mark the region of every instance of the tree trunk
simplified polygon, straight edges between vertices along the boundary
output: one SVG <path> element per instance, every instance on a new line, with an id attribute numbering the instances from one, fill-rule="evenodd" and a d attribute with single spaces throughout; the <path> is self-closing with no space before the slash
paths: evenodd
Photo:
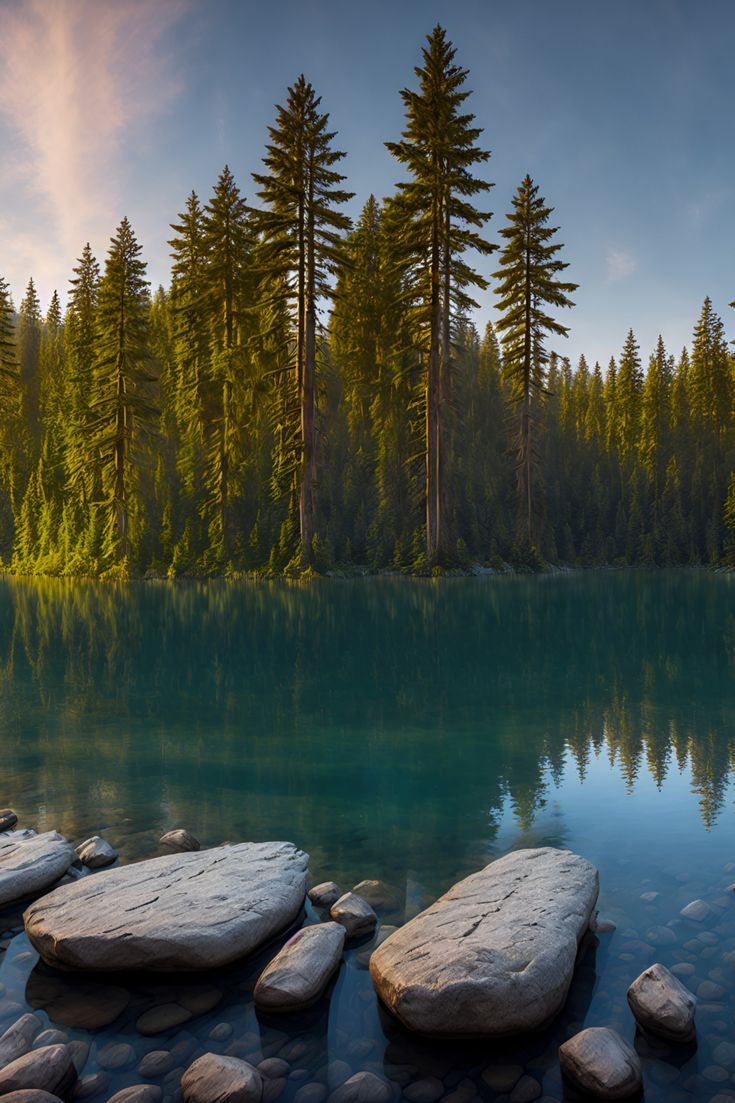
<path id="1" fill-rule="evenodd" d="M 426 551 L 427 563 L 430 567 L 436 563 L 441 533 L 440 469 L 440 454 L 438 429 L 441 362 L 441 331 L 442 325 L 441 294 L 440 213 L 435 203 L 432 232 L 430 344 L 426 381 Z"/>
<path id="2" fill-rule="evenodd" d="M 450 217 L 447 203 L 444 220 L 441 320 L 441 354 L 437 430 L 439 522 L 437 529 L 437 557 L 445 561 L 451 553 L 450 545 L 453 509 L 451 477 L 452 473 L 451 400 L 451 337 L 450 324 L 451 314 L 450 291 Z"/>

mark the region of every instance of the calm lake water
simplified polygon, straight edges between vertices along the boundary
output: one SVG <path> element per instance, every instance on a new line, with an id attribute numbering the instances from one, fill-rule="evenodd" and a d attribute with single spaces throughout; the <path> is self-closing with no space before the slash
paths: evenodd
<path id="1" fill-rule="evenodd" d="M 540 578 L 324 581 L 313 585 L 208 583 L 110 585 L 0 579 L 0 744 L 3 765 L 1 801 L 37 830 L 56 828 L 75 841 L 103 833 L 128 861 L 154 855 L 162 832 L 185 825 L 207 845 L 243 839 L 289 839 L 310 853 L 313 880 L 334 879 L 347 889 L 363 877 L 380 877 L 396 888 L 397 904 L 383 920 L 399 924 L 461 877 L 517 846 L 571 847 L 599 866 L 601 882 L 600 913 L 617 925 L 586 946 L 566 1010 L 552 1028 L 535 1037 L 500 1046 L 421 1044 L 396 1026 L 378 1006 L 370 984 L 364 946 L 351 950 L 327 1000 L 296 1020 L 261 1021 L 249 998 L 259 963 L 189 982 L 114 981 L 128 1002 L 115 1022 L 96 1032 L 79 1028 L 75 1002 L 105 1004 L 105 985 L 83 985 L 37 966 L 14 913 L 0 914 L 0 1028 L 28 1007 L 45 1006 L 52 1022 L 93 1047 L 84 1075 L 100 1071 L 109 1042 L 129 1043 L 136 1052 L 90 1100 L 106 1100 L 114 1088 L 141 1081 L 135 1066 L 146 1051 L 173 1048 L 177 1071 L 153 1079 L 173 1101 L 179 1071 L 203 1048 L 240 1055 L 285 1057 L 292 1071 L 280 1098 L 290 1102 L 307 1083 L 337 1084 L 348 1069 L 381 1071 L 405 1089 L 421 1078 L 438 1078 L 456 1103 L 508 1097 L 522 1070 L 548 1099 L 563 1099 L 556 1058 L 557 1044 L 581 1025 L 613 1025 L 632 1042 L 636 1030 L 625 999 L 626 986 L 654 959 L 682 968 L 682 979 L 699 994 L 698 1046 L 677 1052 L 639 1039 L 648 1100 L 706 1100 L 735 1086 L 735 892 L 735 824 L 732 781 L 735 764 L 735 576 L 674 572 L 595 572 Z M 187 1001 L 196 1009 L 190 1021 L 155 1037 L 141 1038 L 134 1023 L 151 1005 Z M 711 908 L 701 924 L 681 918 L 680 908 L 701 897 Z"/>

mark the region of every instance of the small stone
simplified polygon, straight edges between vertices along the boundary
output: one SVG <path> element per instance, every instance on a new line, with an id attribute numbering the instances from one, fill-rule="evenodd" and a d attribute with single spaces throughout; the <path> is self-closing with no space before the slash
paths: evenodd
<path id="1" fill-rule="evenodd" d="M 190 832 L 185 829 L 175 829 L 164 834 L 159 840 L 159 844 L 170 849 L 181 852 L 198 851 L 201 849 L 201 844 Z"/>
<path id="2" fill-rule="evenodd" d="M 346 929 L 341 923 L 331 922 L 305 927 L 294 934 L 262 972 L 256 984 L 253 995 L 256 1006 L 274 1012 L 292 1012 L 306 1008 L 318 1000 L 341 962 L 346 934 Z"/>
<path id="3" fill-rule="evenodd" d="M 71 1089 L 77 1079 L 77 1073 L 67 1046 L 63 1045 L 54 1045 L 32 1051 L 13 1061 L 0 1071 L 0 1095 L 24 1089 L 34 1088 L 64 1097 Z"/>
<path id="4" fill-rule="evenodd" d="M 222 992 L 219 988 L 210 987 L 195 989 L 181 992 L 177 997 L 176 1002 L 194 1015 L 202 1015 L 213 1009 L 222 1000 Z"/>
<path id="5" fill-rule="evenodd" d="M 342 891 L 336 883 L 332 881 L 328 881 L 320 884 L 311 889 L 308 894 L 309 899 L 314 907 L 325 909 L 331 908 L 334 903 L 343 895 Z"/>
<path id="6" fill-rule="evenodd" d="M 219 1041 L 224 1041 L 231 1037 L 233 1033 L 233 1028 L 232 1024 L 226 1022 L 222 1022 L 215 1025 L 210 1032 L 209 1035 L 210 1040 Z"/>
<path id="7" fill-rule="evenodd" d="M 36 1049 L 52 1045 L 65 1045 L 69 1041 L 68 1036 L 61 1031 L 53 1028 L 49 1028 L 41 1032 L 35 1039 L 32 1048 Z"/>
<path id="8" fill-rule="evenodd" d="M 184 1103 L 235 1103 L 261 1103 L 263 1095 L 263 1079 L 258 1070 L 248 1063 L 237 1058 L 205 1053 L 191 1064 L 181 1079 L 181 1089 Z"/>
<path id="9" fill-rule="evenodd" d="M 86 1065 L 89 1056 L 90 1048 L 89 1044 L 80 1040 L 75 1040 L 68 1043 L 68 1049 L 78 1074 L 80 1074 Z"/>
<path id="10" fill-rule="evenodd" d="M 162 1099 L 163 1093 L 161 1088 L 155 1085 L 133 1085 L 123 1089 L 110 1098 L 106 1103 L 158 1103 Z"/>
<path id="11" fill-rule="evenodd" d="M 671 966 L 670 972 L 676 976 L 692 976 L 696 972 L 694 965 L 688 962 L 681 962 Z"/>
<path id="12" fill-rule="evenodd" d="M 317 1083 L 309 1083 L 299 1088 L 294 1097 L 294 1103 L 323 1103 L 327 1096 L 328 1090 L 325 1085 Z"/>
<path id="13" fill-rule="evenodd" d="M 710 1082 L 717 1083 L 722 1083 L 727 1080 L 729 1080 L 729 1074 L 726 1069 L 715 1065 L 711 1065 L 703 1068 L 701 1075 Z"/>
<path id="14" fill-rule="evenodd" d="M 444 1096 L 444 1103 L 470 1103 L 479 1098 L 475 1084 L 471 1079 L 467 1078 L 459 1082 L 454 1090 Z"/>
<path id="15" fill-rule="evenodd" d="M 75 851 L 81 862 L 90 869 L 102 868 L 115 862 L 119 855 L 107 841 L 98 836 L 93 836 L 78 846 Z"/>
<path id="16" fill-rule="evenodd" d="M 155 1050 L 146 1054 L 142 1059 L 138 1066 L 137 1070 L 140 1075 L 147 1079 L 154 1079 L 166 1075 L 175 1066 L 175 1060 L 167 1050 Z"/>
<path id="17" fill-rule="evenodd" d="M 648 891 L 641 894 L 640 899 L 646 902 L 650 903 L 654 901 L 658 898 L 660 894 L 655 891 Z"/>
<path id="18" fill-rule="evenodd" d="M 641 1063 L 636 1053 L 629 1044 L 609 1027 L 585 1028 L 562 1045 L 559 1050 L 559 1058 L 563 1074 L 579 1089 L 603 1100 L 615 1100 L 624 1099 L 642 1088 Z"/>
<path id="19" fill-rule="evenodd" d="M 111 1043 L 106 1045 L 97 1053 L 96 1058 L 97 1062 L 101 1068 L 111 1071 L 127 1067 L 133 1064 L 136 1058 L 135 1052 L 132 1046 L 126 1043 Z"/>
<path id="20" fill-rule="evenodd" d="M 273 1103 L 280 1098 L 286 1087 L 288 1081 L 284 1078 L 265 1078 L 263 1081 L 262 1103 Z"/>
<path id="21" fill-rule="evenodd" d="M 645 1029 L 670 1042 L 679 1043 L 689 1043 L 695 1036 L 694 1020 L 696 1001 L 691 992 L 663 965 L 656 963 L 644 971 L 629 988 L 627 994 L 628 1002 L 638 1023 Z"/>
<path id="22" fill-rule="evenodd" d="M 729 1068 L 735 1067 L 735 1045 L 727 1041 L 722 1041 L 715 1046 L 712 1052 L 712 1056 L 715 1062 L 719 1065 Z"/>
<path id="23" fill-rule="evenodd" d="M 351 891 L 364 899 L 375 909 L 397 909 L 400 905 L 400 896 L 398 891 L 383 881 L 374 879 L 360 881 Z"/>
<path id="24" fill-rule="evenodd" d="M 528 1075 L 524 1075 L 518 1082 L 513 1089 L 511 1093 L 509 1103 L 532 1103 L 542 1095 L 542 1090 L 541 1086 L 536 1079 Z"/>
<path id="25" fill-rule="evenodd" d="M 363 1071 L 355 1074 L 349 1078 L 329 1096 L 329 1103 L 390 1103 L 393 1097 L 393 1092 L 389 1082 L 369 1071 Z"/>
<path id="26" fill-rule="evenodd" d="M 691 902 L 681 909 L 680 914 L 683 917 L 696 922 L 702 922 L 710 913 L 710 907 L 705 901 L 697 899 Z"/>
<path id="27" fill-rule="evenodd" d="M 522 1076 L 524 1071 L 522 1066 L 512 1065 L 502 1065 L 496 1066 L 490 1065 L 482 1072 L 482 1080 L 491 1090 L 497 1093 L 509 1093 Z"/>
<path id="28" fill-rule="evenodd" d="M 10 809 L 0 810 L 0 832 L 4 832 L 14 828 L 18 821 L 18 818 L 15 812 Z"/>
<path id="29" fill-rule="evenodd" d="M 403 1093 L 404 1098 L 411 1103 L 434 1103 L 442 1097 L 444 1093 L 444 1085 L 442 1081 L 435 1077 L 425 1077 L 414 1081 L 405 1087 Z"/>
<path id="30" fill-rule="evenodd" d="M 727 990 L 722 986 L 710 980 L 704 980 L 698 987 L 696 991 L 698 999 L 705 1001 L 721 1000 L 725 995 Z"/>
<path id="31" fill-rule="evenodd" d="M 191 1020 L 193 1016 L 191 1012 L 177 1003 L 158 1005 L 143 1013 L 136 1022 L 136 1028 L 143 1036 L 154 1036 L 179 1026 Z"/>
<path id="32" fill-rule="evenodd" d="M 101 1093 L 106 1090 L 110 1083 L 111 1078 L 108 1073 L 99 1071 L 84 1076 L 77 1080 L 73 1092 L 73 1100 L 84 1099 Z"/>
<path id="33" fill-rule="evenodd" d="M 287 1076 L 290 1070 L 288 1062 L 280 1058 L 272 1057 L 266 1059 L 259 1063 L 257 1067 L 259 1072 L 265 1077 L 275 1079 Z"/>
<path id="34" fill-rule="evenodd" d="M 660 925 L 649 929 L 646 933 L 646 939 L 654 946 L 658 947 L 672 945 L 676 944 L 677 938 L 675 933 L 670 927 Z"/>
<path id="35" fill-rule="evenodd" d="M 35 1014 L 25 1014 L 9 1027 L 0 1038 L 0 1069 L 28 1053 L 32 1047 L 33 1040 L 42 1028 L 42 1022 Z"/>
<path id="36" fill-rule="evenodd" d="M 367 901 L 353 893 L 346 893 L 330 908 L 330 918 L 344 926 L 348 938 L 359 938 L 373 933 L 378 922 L 376 913 Z"/>

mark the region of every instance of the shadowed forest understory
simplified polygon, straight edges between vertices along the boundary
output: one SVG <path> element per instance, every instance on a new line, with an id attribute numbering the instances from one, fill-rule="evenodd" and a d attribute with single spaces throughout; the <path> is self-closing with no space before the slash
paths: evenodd
<path id="1" fill-rule="evenodd" d="M 151 293 L 139 244 L 127 218 L 115 232 L 102 270 L 87 244 L 73 271 L 65 312 L 56 292 L 44 314 L 32 279 L 16 312 L 7 282 L 0 278 L 0 564 L 13 572 L 122 578 L 150 571 L 175 576 L 253 573 L 268 575 L 363 569 L 427 572 L 481 565 L 538 569 L 545 563 L 677 565 L 727 563 L 735 553 L 735 363 L 721 319 L 706 298 L 689 347 L 674 356 L 663 341 L 642 353 L 632 331 L 610 364 L 571 363 L 548 344 L 567 335 L 557 313 L 574 306 L 550 207 L 527 175 L 496 235 L 489 234 L 485 203 L 491 184 L 477 173 L 488 161 L 454 49 L 439 26 L 428 37 L 412 89 L 404 88 L 405 130 L 388 148 L 405 174 L 391 197 L 368 200 L 354 225 L 342 209 L 352 196 L 337 166 L 343 157 L 313 86 L 300 76 L 277 109 L 250 205 L 227 167 L 205 203 L 193 191 L 171 226 L 172 282 Z M 483 293 L 496 295 L 499 322 L 478 334 L 471 315 Z M 496 254 L 492 285 L 472 267 L 479 256 Z"/>

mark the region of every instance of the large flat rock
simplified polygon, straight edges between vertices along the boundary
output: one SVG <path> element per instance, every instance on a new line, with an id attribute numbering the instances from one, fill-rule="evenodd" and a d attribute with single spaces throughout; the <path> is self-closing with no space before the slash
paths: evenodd
<path id="1" fill-rule="evenodd" d="M 370 961 L 371 975 L 380 998 L 408 1028 L 422 1033 L 449 1036 L 503 1035 L 535 1029 L 552 1019 L 563 1006 L 572 979 L 579 943 L 587 929 L 598 897 L 598 873 L 588 861 L 569 851 L 543 848 L 512 852 L 455 885 L 435 903 L 388 938 L 375 950 Z"/>
<path id="2" fill-rule="evenodd" d="M 161 857 L 103 872 L 57 889 L 28 908 L 24 915 L 26 934 L 45 962 L 58 968 L 103 971 L 136 969 L 160 971 L 193 970 L 220 967 L 254 951 L 293 922 L 305 903 L 308 856 L 288 842 L 238 843 L 203 851 Z"/>
<path id="3" fill-rule="evenodd" d="M 55 831 L 38 834 L 16 832 L 0 837 L 0 907 L 44 891 L 63 876 L 75 859 L 73 847 L 65 838 Z"/>

